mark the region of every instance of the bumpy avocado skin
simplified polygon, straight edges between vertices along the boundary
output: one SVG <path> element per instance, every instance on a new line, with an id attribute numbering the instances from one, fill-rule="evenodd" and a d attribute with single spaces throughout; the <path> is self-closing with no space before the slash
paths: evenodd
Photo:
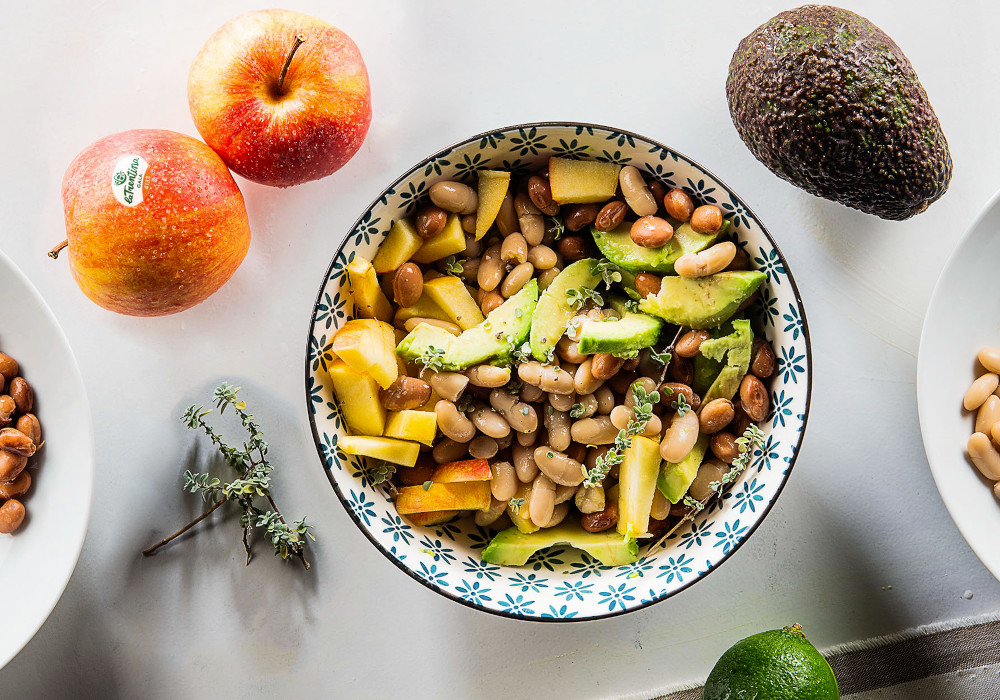
<path id="1" fill-rule="evenodd" d="M 731 116 L 740 135 L 755 157 L 780 177 L 809 192 L 888 220 L 904 220 L 922 211 L 946 192 L 952 173 L 952 159 L 941 126 L 909 60 L 892 40 L 870 21 L 850 11 L 825 5 L 809 5 L 778 14 L 742 40 L 732 59 L 726 89 Z"/>

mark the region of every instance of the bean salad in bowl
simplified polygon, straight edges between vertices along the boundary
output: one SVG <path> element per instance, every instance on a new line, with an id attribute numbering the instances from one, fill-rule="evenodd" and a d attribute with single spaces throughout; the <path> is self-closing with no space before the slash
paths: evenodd
<path id="1" fill-rule="evenodd" d="M 625 612 L 677 593 L 723 561 L 752 531 L 784 485 L 804 429 L 810 383 L 808 341 L 801 305 L 783 259 L 748 209 L 712 176 L 677 153 L 637 136 L 593 125 L 519 126 L 473 138 L 427 160 L 391 186 L 361 219 L 334 260 L 314 312 L 307 366 L 308 397 L 317 445 L 332 482 L 358 526 L 400 567 L 438 592 L 491 612 L 535 619 L 585 619 Z"/>

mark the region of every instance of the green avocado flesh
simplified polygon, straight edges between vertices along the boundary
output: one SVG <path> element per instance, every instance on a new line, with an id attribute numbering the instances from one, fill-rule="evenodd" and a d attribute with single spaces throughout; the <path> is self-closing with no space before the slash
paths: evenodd
<path id="1" fill-rule="evenodd" d="M 521 533 L 516 527 L 509 528 L 497 534 L 483 551 L 482 560 L 489 563 L 508 566 L 520 566 L 525 564 L 532 554 L 542 549 L 559 544 L 565 544 L 587 552 L 605 566 L 618 566 L 635 562 L 638 558 L 638 542 L 633 538 L 626 540 L 614 530 L 597 533 L 592 533 L 585 530 L 577 523 L 563 523 L 554 527 L 541 529 L 530 534 Z"/>
<path id="2" fill-rule="evenodd" d="M 529 333 L 538 298 L 538 288 L 536 279 L 532 279 L 518 292 L 489 314 L 483 322 L 462 332 L 451 344 L 444 358 L 444 368 L 451 370 L 461 370 L 494 359 L 508 361 L 513 350 L 524 342 Z"/>
<path id="3" fill-rule="evenodd" d="M 399 342 L 396 348 L 396 354 L 408 362 L 417 362 L 419 358 L 431 355 L 443 356 L 457 338 L 443 328 L 425 323 L 421 323 Z"/>
<path id="4" fill-rule="evenodd" d="M 777 175 L 808 192 L 886 219 L 901 220 L 920 213 L 945 193 L 952 177 L 953 163 L 942 127 L 912 66 L 897 44 L 879 28 L 854 12 L 826 5 L 808 5 L 777 14 L 741 41 L 731 60 L 726 87 L 729 111 L 739 135 L 756 158 Z"/>
<path id="5" fill-rule="evenodd" d="M 699 352 L 712 362 L 720 363 L 725 362 L 717 376 L 703 395 L 702 401 L 706 403 L 718 398 L 731 399 L 736 393 L 749 368 L 751 358 L 753 339 L 753 333 L 750 327 L 750 320 L 738 319 L 731 322 L 732 333 L 703 342 Z"/>
<path id="6" fill-rule="evenodd" d="M 709 446 L 709 436 L 702 434 L 689 454 L 679 463 L 662 462 L 657 483 L 657 488 L 670 502 L 676 504 L 684 497 L 695 478 Z"/>
<path id="7" fill-rule="evenodd" d="M 579 339 L 579 351 L 584 354 L 605 353 L 627 353 L 651 346 L 657 341 L 662 325 L 661 320 L 647 314 L 625 311 L 621 319 L 602 321 L 587 320 L 582 324 Z"/>
<path id="8" fill-rule="evenodd" d="M 657 295 L 644 298 L 639 303 L 639 310 L 657 316 L 672 324 L 698 329 L 710 329 L 718 326 L 733 316 L 741 304 L 757 291 L 766 278 L 764 273 L 757 271 L 729 271 L 694 279 L 667 276 L 663 278 L 660 291 Z"/>
<path id="9" fill-rule="evenodd" d="M 722 228 L 715 234 L 700 234 L 694 231 L 688 223 L 677 225 L 673 238 L 660 248 L 648 248 L 637 245 L 630 238 L 631 223 L 623 224 L 613 231 L 602 232 L 592 227 L 591 232 L 596 245 L 606 258 L 629 272 L 654 272 L 664 274 L 673 274 L 675 261 L 684 254 L 698 252 L 710 246 L 720 236 L 726 233 L 730 225 L 729 220 L 724 220 Z"/>
<path id="10" fill-rule="evenodd" d="M 602 278 L 595 268 L 597 260 L 586 258 L 570 264 L 559 273 L 540 296 L 530 328 L 530 346 L 533 357 L 540 362 L 546 362 L 554 348 L 565 332 L 568 322 L 577 312 L 570 303 L 566 293 L 570 288 L 583 288 L 594 289 Z"/>

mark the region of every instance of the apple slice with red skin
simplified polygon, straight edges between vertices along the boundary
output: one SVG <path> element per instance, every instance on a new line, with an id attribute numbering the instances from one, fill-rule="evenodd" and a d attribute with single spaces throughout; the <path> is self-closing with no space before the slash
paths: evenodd
<path id="1" fill-rule="evenodd" d="M 454 509 L 447 511 L 440 511 L 408 514 L 403 517 L 414 526 L 423 527 L 439 525 L 449 521 L 460 513 Z"/>
<path id="2" fill-rule="evenodd" d="M 491 479 L 491 472 L 488 461 L 484 459 L 472 459 L 452 462 L 439 465 L 431 476 L 430 481 L 437 483 L 449 483 L 464 482 L 487 481 Z"/>
<path id="3" fill-rule="evenodd" d="M 401 515 L 451 510 L 486 510 L 492 501 L 489 481 L 468 481 L 466 482 L 440 483 L 431 482 L 426 489 L 424 485 L 400 488 L 395 500 L 396 511 Z"/>

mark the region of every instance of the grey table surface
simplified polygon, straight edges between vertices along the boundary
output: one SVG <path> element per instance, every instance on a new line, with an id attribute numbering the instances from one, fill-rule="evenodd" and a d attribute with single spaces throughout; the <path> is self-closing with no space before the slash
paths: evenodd
<path id="1" fill-rule="evenodd" d="M 589 697 L 634 693 L 705 675 L 724 648 L 747 634 L 798 620 L 820 647 L 1000 608 L 1000 588 L 959 536 L 937 494 L 922 452 L 915 406 L 915 360 L 923 312 L 942 264 L 980 208 L 1000 184 L 998 107 L 1000 5 L 990 2 L 932 3 L 845 2 L 883 27 L 907 51 L 932 99 L 951 144 L 956 172 L 948 195 L 907 223 L 885 222 L 806 195 L 768 173 L 744 148 L 730 122 L 723 89 L 730 55 L 741 37 L 787 6 L 773 1 L 693 3 L 504 2 L 483 3 L 303 0 L 295 7 L 342 26 L 362 48 L 373 83 L 374 121 L 358 157 L 330 178 L 281 192 L 242 182 L 255 238 L 248 257 L 231 282 L 205 304 L 174 317 L 130 319 L 99 310 L 80 294 L 64 264 L 44 256 L 62 237 L 61 176 L 73 155 L 99 136 L 129 128 L 160 127 L 195 134 L 186 105 L 186 70 L 202 42 L 227 19 L 258 4 L 226 0 L 39 2 L 4 4 L 0 51 L 8 86 L 0 123 L 0 246 L 33 280 L 58 316 L 78 356 L 95 418 L 98 472 L 89 532 L 77 570 L 46 625 L 0 676 L 3 697 L 508 697 L 518 694 Z M 797 466 L 777 505 L 753 537 L 716 573 L 669 601 L 617 619 L 568 626 L 525 623 L 484 615 L 439 597 L 394 569 L 351 523 L 326 480 L 309 434 L 303 384 L 305 340 L 312 303 L 332 252 L 362 208 L 402 171 L 429 153 L 479 130 L 546 118 L 590 121 L 624 127 L 669 144 L 715 171 L 746 199 L 775 235 L 801 287 L 812 332 L 815 378 L 811 419 Z M 270 438 L 279 470 L 274 487 L 284 511 L 310 517 L 318 535 L 310 573 L 263 554 L 245 568 L 236 525 L 222 522 L 148 560 L 138 551 L 194 513 L 198 502 L 181 492 L 181 474 L 195 443 L 176 418 L 224 378 L 241 385 Z"/>

